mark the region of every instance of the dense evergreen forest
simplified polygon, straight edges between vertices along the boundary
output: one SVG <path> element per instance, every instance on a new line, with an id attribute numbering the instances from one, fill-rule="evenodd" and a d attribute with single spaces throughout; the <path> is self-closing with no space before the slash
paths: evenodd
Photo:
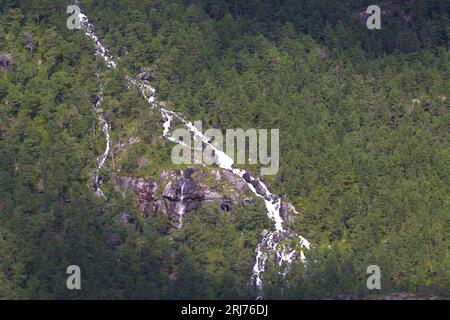
<path id="1" fill-rule="evenodd" d="M 162 139 L 161 115 L 150 108 L 137 90 L 129 89 L 123 75 L 135 76 L 145 68 L 152 69 L 151 82 L 163 102 L 189 119 L 202 120 L 206 128 L 280 128 L 280 169 L 277 175 L 264 177 L 272 190 L 294 205 L 299 213 L 288 225 L 312 243 L 306 264 L 294 263 L 284 277 L 274 264 L 265 272 L 264 297 L 268 299 L 338 298 L 347 295 L 368 299 L 403 290 L 425 296 L 448 297 L 450 290 L 450 103 L 450 2 L 446 0 L 424 0 L 380 1 L 382 30 L 369 30 L 360 15 L 372 1 L 282 0 L 82 0 L 83 10 L 95 26 L 97 35 L 118 59 L 118 70 L 109 70 L 102 59 L 94 54 L 94 45 L 81 30 L 71 30 L 66 27 L 68 1 L 46 0 L 0 0 L 0 299 L 255 299 L 257 289 L 249 284 L 257 244 L 263 231 L 272 227 L 261 200 L 225 211 L 210 203 L 186 215 L 183 228 L 173 229 L 168 217 L 161 212 L 144 216 L 138 209 L 135 194 L 118 192 L 113 175 L 160 179 L 160 172 L 177 168 L 170 159 L 172 142 Z M 107 202 L 92 191 L 92 176 L 106 143 L 93 103 L 101 84 L 105 91 L 102 109 L 110 124 L 114 152 L 101 171 Z M 381 266 L 382 288 L 376 292 L 366 289 L 366 267 L 373 264 Z M 66 267 L 75 264 L 82 269 L 82 290 L 66 289 Z M 139 142 L 122 149 L 115 147 L 130 137 L 139 137 Z"/>

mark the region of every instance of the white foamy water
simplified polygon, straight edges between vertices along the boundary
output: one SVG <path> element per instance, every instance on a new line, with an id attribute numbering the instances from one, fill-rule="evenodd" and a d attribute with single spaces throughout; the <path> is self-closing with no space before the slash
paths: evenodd
<path id="1" fill-rule="evenodd" d="M 106 139 L 106 147 L 104 152 L 99 158 L 96 172 L 95 181 L 95 193 L 100 196 L 106 200 L 106 197 L 99 186 L 103 183 L 102 182 L 99 176 L 100 171 L 104 165 L 108 157 L 110 151 L 111 141 L 110 143 L 109 129 L 109 125 L 105 119 L 103 115 L 102 114 L 99 118 L 99 122 L 101 126 Z"/>
<path id="2" fill-rule="evenodd" d="M 161 108 L 161 112 L 163 116 L 164 120 L 165 118 L 166 120 L 163 125 L 163 134 L 164 136 L 168 136 L 170 131 L 171 123 L 173 119 L 173 113 L 170 111 L 166 110 L 163 108 Z"/>
<path id="3" fill-rule="evenodd" d="M 215 152 L 215 164 L 221 168 L 232 172 L 243 179 L 254 194 L 264 200 L 268 216 L 274 223 L 275 227 L 275 231 L 269 232 L 261 241 L 257 246 L 255 251 L 256 255 L 251 282 L 259 288 L 263 287 L 263 274 L 266 269 L 267 259 L 274 258 L 278 266 L 286 265 L 285 269 L 280 273 L 285 274 L 288 270 L 288 265 L 297 260 L 306 263 L 306 256 L 301 248 L 310 249 L 310 243 L 304 238 L 291 231 L 284 228 L 284 222 L 281 213 L 281 198 L 271 193 L 265 183 L 258 178 L 254 178 L 245 170 L 234 168 L 234 160 L 225 153 L 219 149 L 211 142 L 211 138 L 203 133 L 191 122 L 186 120 L 182 117 L 174 112 L 161 107 L 155 95 L 156 91 L 152 86 L 146 83 L 141 83 L 139 86 L 143 96 L 149 103 L 152 108 L 159 108 L 162 117 L 164 121 L 163 126 L 163 136 L 173 142 L 184 146 L 188 146 L 181 141 L 177 140 L 170 135 L 171 123 L 175 117 L 193 134 L 195 140 L 202 142 L 210 147 Z M 297 237 L 300 251 L 285 243 L 287 239 L 292 240 Z M 128 77 L 129 86 L 136 86 L 138 82 Z M 183 213 L 179 212 L 179 220 L 181 221 Z"/>
<path id="4" fill-rule="evenodd" d="M 183 224 L 183 216 L 185 212 L 186 207 L 184 203 L 184 196 L 185 180 L 182 184 L 180 194 L 180 207 L 178 212 L 179 218 L 179 227 L 177 228 L 181 228 Z"/>
<path id="5" fill-rule="evenodd" d="M 101 56 L 105 62 L 108 68 L 112 69 L 116 69 L 117 64 L 114 60 L 108 49 L 104 46 L 102 44 L 98 38 L 95 33 L 95 29 L 94 25 L 90 23 L 86 15 L 80 12 L 79 16 L 82 28 L 87 36 L 94 42 L 95 46 L 95 54 Z M 95 183 L 94 190 L 97 195 L 107 200 L 103 192 L 99 186 L 103 183 L 99 177 L 100 171 L 104 165 L 109 155 L 111 144 L 109 132 L 110 126 L 108 123 L 104 114 L 100 112 L 99 119 L 99 123 L 105 136 L 106 142 L 106 147 L 104 153 L 99 157 L 98 162 L 95 178 Z M 97 112 L 101 109 L 101 105 L 103 100 L 104 92 L 102 86 L 100 92 L 98 95 L 98 101 L 95 103 L 94 108 Z M 79 1 L 77 1 L 77 5 L 80 6 Z"/>
<path id="6" fill-rule="evenodd" d="M 102 181 L 99 176 L 100 172 L 106 161 L 108 157 L 111 145 L 109 131 L 109 125 L 106 120 L 103 114 L 99 114 L 99 123 L 104 135 L 105 135 L 106 143 L 105 151 L 103 153 L 98 159 L 98 161 L 94 181 L 95 181 L 94 190 L 95 194 L 105 199 L 106 201 L 106 197 L 100 187 Z M 96 112 L 100 110 L 103 99 L 103 89 L 102 87 L 97 97 L 98 101 L 93 105 Z"/>
<path id="7" fill-rule="evenodd" d="M 264 200 L 266 207 L 268 217 L 275 223 L 275 231 L 268 233 L 261 241 L 256 248 L 256 257 L 251 282 L 259 288 L 263 287 L 263 274 L 266 269 L 266 264 L 269 257 L 275 258 L 278 266 L 287 265 L 298 259 L 304 263 L 306 262 L 306 258 L 302 249 L 298 253 L 297 249 L 285 243 L 287 239 L 298 238 L 300 248 L 302 248 L 310 249 L 310 243 L 304 238 L 291 231 L 284 228 L 284 222 L 281 213 L 281 198 L 271 193 L 266 184 L 259 179 L 251 176 L 247 171 L 233 167 L 234 163 L 233 159 L 224 152 L 211 143 L 211 138 L 204 134 L 194 126 L 192 122 L 187 121 L 175 113 L 171 112 L 170 122 L 175 115 L 195 137 L 214 150 L 215 154 L 215 163 L 224 170 L 228 170 L 232 172 L 243 179 L 253 193 Z M 169 120 L 164 123 L 164 136 L 177 143 L 181 143 L 168 135 L 170 126 L 166 125 Z M 289 268 L 287 266 L 282 273 L 285 274 Z"/>
<path id="8" fill-rule="evenodd" d="M 164 121 L 163 126 L 163 136 L 170 141 L 186 146 L 186 144 L 176 139 L 170 135 L 171 126 L 174 118 L 176 118 L 194 135 L 194 139 L 201 141 L 215 151 L 215 161 L 216 165 L 225 170 L 229 170 L 243 179 L 254 194 L 264 200 L 268 217 L 274 222 L 275 230 L 267 233 L 257 246 L 255 251 L 256 255 L 251 282 L 259 288 L 263 287 L 263 274 L 266 269 L 268 259 L 273 258 L 279 266 L 286 264 L 288 265 L 297 260 L 306 263 L 306 257 L 302 248 L 310 249 L 310 244 L 304 237 L 284 228 L 284 221 L 281 215 L 281 198 L 271 193 L 265 183 L 258 178 L 254 178 L 245 170 L 234 168 L 234 160 L 211 143 L 211 139 L 196 128 L 193 124 L 174 112 L 166 109 L 161 106 L 156 97 L 156 90 L 146 80 L 140 83 L 128 76 L 124 76 L 127 80 L 129 88 L 136 86 L 139 87 L 142 95 L 148 102 L 152 108 L 158 108 Z M 86 15 L 80 13 L 80 18 L 83 24 L 86 35 L 94 41 L 96 50 L 95 53 L 103 58 L 108 67 L 115 69 L 117 65 L 109 51 L 103 46 L 94 32 L 96 28 L 89 21 Z M 98 171 L 103 166 L 108 156 L 110 147 L 109 134 L 109 126 L 103 116 L 100 116 L 103 128 L 107 141 L 107 147 L 99 162 Z M 181 207 L 179 211 L 180 227 L 182 226 L 182 218 L 184 213 L 183 202 L 183 189 L 182 194 Z M 294 243 L 296 239 L 298 243 L 297 249 L 291 244 L 287 244 L 287 240 Z M 285 274 L 288 270 L 287 266 L 281 274 Z"/>
<path id="9" fill-rule="evenodd" d="M 84 29 L 86 35 L 94 42 L 95 48 L 95 54 L 101 56 L 104 60 L 109 68 L 116 68 L 117 64 L 107 48 L 102 44 L 98 38 L 95 33 L 95 28 L 93 24 L 89 22 L 88 17 L 82 13 L 80 13 L 79 16 L 82 28 Z"/>

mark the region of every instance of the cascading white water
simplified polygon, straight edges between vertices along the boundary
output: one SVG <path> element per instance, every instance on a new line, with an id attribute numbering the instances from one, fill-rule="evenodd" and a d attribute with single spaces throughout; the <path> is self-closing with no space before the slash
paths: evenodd
<path id="1" fill-rule="evenodd" d="M 161 108 L 161 112 L 163 116 L 166 120 L 163 125 L 163 136 L 168 136 L 168 135 L 170 131 L 171 123 L 173 119 L 173 113 L 163 108 Z"/>
<path id="2" fill-rule="evenodd" d="M 275 231 L 270 232 L 261 240 L 256 249 L 256 260 L 253 269 L 253 275 L 251 280 L 258 288 L 262 288 L 262 275 L 266 268 L 266 263 L 269 256 L 275 256 L 278 265 L 281 266 L 285 263 L 290 264 L 298 258 L 304 263 L 307 261 L 303 250 L 300 250 L 300 257 L 297 257 L 297 250 L 284 243 L 286 239 L 298 238 L 300 247 L 310 250 L 310 243 L 304 238 L 289 230 L 286 230 L 283 225 L 283 219 L 280 212 L 281 208 L 281 198 L 271 193 L 265 183 L 258 178 L 254 178 L 246 171 L 241 169 L 233 168 L 234 162 L 232 158 L 211 143 L 211 138 L 204 134 L 199 130 L 190 122 L 173 112 L 160 107 L 160 109 L 163 119 L 166 119 L 163 126 L 164 130 L 163 136 L 173 142 L 186 145 L 170 136 L 170 126 L 174 116 L 195 136 L 193 137 L 214 149 L 215 157 L 215 163 L 224 170 L 228 170 L 240 177 L 245 181 L 253 193 L 264 200 L 269 218 L 273 220 L 275 224 Z M 155 94 L 156 90 L 148 84 L 143 83 L 140 85 L 142 94 L 148 101 L 152 107 L 159 107 Z M 152 95 L 150 97 L 146 96 L 149 91 Z M 281 273 L 285 274 L 286 270 Z M 257 191 L 262 190 L 262 192 Z"/>
<path id="3" fill-rule="evenodd" d="M 179 141 L 170 135 L 171 124 L 175 116 L 198 140 L 206 144 L 215 151 L 215 163 L 221 168 L 232 172 L 243 179 L 254 194 L 264 200 L 267 210 L 268 217 L 274 221 L 275 226 L 275 230 L 267 233 L 256 247 L 256 257 L 253 269 L 252 283 L 258 287 L 262 289 L 263 281 L 262 275 L 265 270 L 268 258 L 274 256 L 279 266 L 285 263 L 289 264 L 298 259 L 304 263 L 306 262 L 306 258 L 302 248 L 310 249 L 310 243 L 303 237 L 291 231 L 284 228 L 284 222 L 280 212 L 281 208 L 281 198 L 271 193 L 265 183 L 258 178 L 254 178 L 246 171 L 241 169 L 233 168 L 234 163 L 233 159 L 224 152 L 213 145 L 210 138 L 197 129 L 193 124 L 172 111 L 166 109 L 161 106 L 155 96 L 156 90 L 149 84 L 144 81 L 140 83 L 126 75 L 129 87 L 138 86 L 143 96 L 149 103 L 152 108 L 159 108 L 161 115 L 164 120 L 163 129 L 163 136 L 173 142 L 184 145 L 183 141 Z M 86 30 L 86 35 L 94 41 L 96 50 L 96 54 L 101 56 L 105 61 L 108 67 L 115 69 L 117 65 L 109 51 L 103 46 L 94 32 L 95 28 L 88 20 L 87 16 L 80 12 L 80 18 Z M 105 134 L 107 138 L 107 148 L 100 162 L 102 167 L 106 160 L 109 152 L 109 135 L 108 131 L 109 127 L 105 119 L 102 118 L 106 125 L 103 126 Z M 286 240 L 292 240 L 297 238 L 300 249 L 299 257 L 296 249 L 286 243 Z M 182 224 L 182 217 L 185 210 L 183 202 L 183 189 L 181 194 L 181 206 L 179 214 L 180 218 L 180 228 Z M 287 272 L 286 268 L 283 273 Z"/>
<path id="4" fill-rule="evenodd" d="M 178 212 L 179 218 L 179 227 L 177 228 L 181 228 L 183 224 L 183 214 L 184 216 L 186 205 L 185 207 L 184 199 L 185 195 L 184 194 L 185 182 L 184 180 L 181 187 L 180 196 L 180 207 Z"/>
<path id="5" fill-rule="evenodd" d="M 99 161 L 97 167 L 95 179 L 95 185 L 94 190 L 97 195 L 101 197 L 105 200 L 107 200 L 106 197 L 100 187 L 101 183 L 102 185 L 102 180 L 101 180 L 99 175 L 101 169 L 105 163 L 109 153 L 110 147 L 109 126 L 103 116 L 99 116 L 99 121 L 106 139 L 106 148 L 103 154 L 99 157 Z"/>
<path id="6" fill-rule="evenodd" d="M 99 117 L 99 123 L 101 127 L 106 139 L 106 147 L 104 153 L 98 158 L 98 162 L 95 176 L 94 181 L 95 181 L 94 190 L 95 194 L 105 199 L 106 201 L 106 197 L 100 187 L 102 182 L 99 176 L 101 168 L 103 167 L 108 157 L 111 145 L 109 131 L 109 125 L 106 120 L 102 113 Z M 102 87 L 97 97 L 98 101 L 94 104 L 94 108 L 96 111 L 100 110 L 101 105 L 103 100 L 103 89 Z"/>
<path id="7" fill-rule="evenodd" d="M 95 54 L 101 56 L 104 60 L 109 68 L 115 69 L 117 65 L 112 56 L 107 49 L 103 46 L 94 32 L 95 28 L 89 21 L 86 15 L 80 12 L 79 17 L 83 29 L 84 29 L 87 36 L 94 41 L 95 45 Z M 104 114 L 100 112 L 99 118 L 99 122 L 106 139 L 106 147 L 104 152 L 99 158 L 96 173 L 95 180 L 95 184 L 94 188 L 95 194 L 107 200 L 106 197 L 100 187 L 102 183 L 101 179 L 99 178 L 99 174 L 101 169 L 104 165 L 109 155 L 111 144 L 109 132 L 110 127 L 108 123 Z M 97 113 L 100 109 L 103 99 L 104 94 L 102 86 L 100 92 L 97 97 L 98 101 L 94 104 L 94 108 Z M 79 1 L 77 1 L 77 5 L 80 6 Z M 99 77 L 98 73 L 96 77 Z"/>
<path id="8" fill-rule="evenodd" d="M 80 20 L 82 28 L 84 29 L 86 35 L 94 42 L 95 46 L 95 54 L 101 56 L 104 60 L 109 68 L 116 68 L 117 64 L 107 48 L 102 44 L 98 38 L 95 33 L 95 29 L 94 24 L 90 23 L 86 15 L 80 12 L 78 16 Z M 79 0 L 75 3 L 80 7 Z"/>

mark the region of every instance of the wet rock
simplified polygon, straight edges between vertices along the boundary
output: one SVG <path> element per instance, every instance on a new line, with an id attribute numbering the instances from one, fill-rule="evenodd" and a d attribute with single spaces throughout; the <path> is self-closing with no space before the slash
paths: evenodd
<path id="1" fill-rule="evenodd" d="M 288 202 L 282 201 L 281 208 L 280 212 L 281 216 L 285 222 L 289 222 L 294 221 L 296 217 L 299 213 L 297 212 L 295 208 L 292 204 Z"/>
<path id="2" fill-rule="evenodd" d="M 144 217 L 148 217 L 151 214 L 157 212 L 159 208 L 159 204 L 158 200 L 156 196 L 157 189 L 157 185 L 155 181 L 141 178 L 136 179 L 128 177 L 115 176 L 116 182 L 120 188 L 126 187 L 132 190 L 136 195 L 137 203 L 139 210 L 143 215 Z"/>
<path id="3" fill-rule="evenodd" d="M 245 193 L 250 191 L 247 184 L 242 179 L 231 172 L 229 171 L 223 171 L 222 174 L 224 178 L 228 181 L 241 193 Z M 215 173 L 215 177 L 216 181 L 220 181 L 222 178 L 219 171 L 218 170 L 216 175 Z"/>
<path id="4" fill-rule="evenodd" d="M 223 198 L 220 206 L 223 211 L 227 211 L 227 212 L 232 210 L 233 204 L 232 200 L 228 198 Z"/>
<path id="5" fill-rule="evenodd" d="M 40 193 L 44 193 L 45 189 L 44 184 L 44 179 L 42 178 L 40 178 L 37 185 L 37 192 Z"/>
<path id="6" fill-rule="evenodd" d="M 192 173 L 187 174 L 188 178 L 185 177 L 185 173 L 179 171 L 176 176 L 165 186 L 163 195 L 166 211 L 166 213 L 171 220 L 178 220 L 181 207 L 183 207 L 183 214 L 200 209 L 201 205 L 204 200 L 204 192 L 199 185 L 194 182 L 190 176 Z"/>
<path id="7" fill-rule="evenodd" d="M 267 200 L 273 200 L 267 193 L 260 182 L 259 179 L 254 179 L 247 173 L 246 172 L 243 176 L 243 178 L 245 181 L 253 186 L 257 193 L 258 194 Z"/>
<path id="8" fill-rule="evenodd" d="M 141 213 L 145 217 L 155 214 L 159 211 L 163 212 L 172 222 L 175 227 L 179 225 L 180 215 L 199 210 L 202 206 L 204 202 L 213 202 L 218 204 L 223 211 L 231 211 L 235 206 L 244 205 L 242 200 L 238 198 L 230 197 L 220 194 L 212 187 L 200 184 L 196 181 L 204 179 L 205 174 L 201 172 L 197 172 L 193 169 L 188 169 L 184 171 L 179 170 L 171 171 L 162 170 L 160 174 L 161 184 L 160 191 L 163 187 L 162 194 L 158 194 L 158 186 L 156 181 L 150 179 L 127 177 L 113 175 L 116 182 L 116 191 L 120 192 L 129 189 L 136 195 L 137 205 Z"/>
<path id="9" fill-rule="evenodd" d="M 150 81 L 154 80 L 154 76 L 156 72 L 156 70 L 152 67 L 141 67 L 141 71 L 138 76 L 142 81 Z"/>
<path id="10" fill-rule="evenodd" d="M 301 260 L 303 263 L 305 260 L 304 250 L 309 250 L 309 243 L 300 236 L 294 232 L 286 230 L 279 230 L 270 232 L 266 230 L 262 232 L 264 235 L 261 241 L 256 248 L 257 254 L 256 262 L 254 266 L 254 272 L 252 278 L 252 283 L 258 286 L 260 286 L 262 282 L 262 275 L 266 269 L 266 262 L 269 258 L 279 266 L 284 266 L 284 271 L 280 271 L 282 275 L 289 271 L 289 266 L 295 261 Z M 297 248 L 301 245 L 301 249 Z"/>
<path id="11" fill-rule="evenodd" d="M 0 54 L 0 66 L 4 69 L 2 70 L 7 70 L 9 67 L 13 62 L 14 61 L 12 56 L 9 54 Z"/>
<path id="12" fill-rule="evenodd" d="M 174 201 L 179 201 L 183 197 L 186 199 L 190 199 L 200 201 L 204 201 L 204 192 L 193 180 L 189 178 L 187 179 L 181 176 L 175 180 L 168 183 L 164 190 L 163 197 L 169 200 Z"/>
<path id="13" fill-rule="evenodd" d="M 90 97 L 91 104 L 95 106 L 100 101 L 100 97 L 99 95 L 95 95 Z"/>
<path id="14" fill-rule="evenodd" d="M 114 149 L 113 153 L 117 155 L 117 159 L 121 159 L 123 155 L 127 148 L 141 141 L 139 137 L 132 136 L 130 137 L 125 137 L 121 139 L 116 139 L 114 144 L 113 142 Z M 142 156 L 139 160 L 139 166 L 142 167 L 146 167 L 149 163 L 148 159 L 144 156 Z M 120 171 L 120 169 L 117 170 Z"/>
<path id="15" fill-rule="evenodd" d="M 121 224 L 125 224 L 123 225 L 129 224 L 130 220 L 130 215 L 129 215 L 124 212 L 122 212 L 119 217 Z"/>
<path id="16" fill-rule="evenodd" d="M 31 32 L 25 32 L 26 42 L 25 40 L 25 45 L 26 49 L 28 49 L 31 53 L 32 54 L 34 53 L 35 45 L 35 43 L 33 35 Z"/>
<path id="17" fill-rule="evenodd" d="M 216 192 L 210 190 L 206 190 L 204 193 L 204 200 L 209 201 L 221 201 L 223 197 L 221 195 Z"/>
<path id="18" fill-rule="evenodd" d="M 187 169 L 183 172 L 183 176 L 185 179 L 189 179 L 192 174 L 194 173 L 194 169 L 193 168 L 189 168 Z"/>
<path id="19" fill-rule="evenodd" d="M 167 108 L 167 103 L 164 101 L 160 101 L 159 103 L 161 108 Z"/>
<path id="20" fill-rule="evenodd" d="M 124 56 L 128 55 L 129 51 L 128 53 L 128 49 L 125 45 L 124 47 L 121 47 L 119 51 L 119 56 Z"/>
<path id="21" fill-rule="evenodd" d="M 133 191 L 137 194 L 138 198 L 138 203 L 140 211 L 143 212 L 144 216 L 148 216 L 150 213 L 158 211 L 158 202 L 154 201 L 156 200 L 157 185 L 155 181 L 147 180 L 143 179 L 139 179 L 133 183 Z"/>

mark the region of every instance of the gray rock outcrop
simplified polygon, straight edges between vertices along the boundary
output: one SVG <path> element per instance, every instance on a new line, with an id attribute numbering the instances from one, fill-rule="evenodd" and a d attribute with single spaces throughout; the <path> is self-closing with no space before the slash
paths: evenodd
<path id="1" fill-rule="evenodd" d="M 116 182 L 116 191 L 121 192 L 128 190 L 134 193 L 139 211 L 145 217 L 156 214 L 159 211 L 163 212 L 176 226 L 182 209 L 184 214 L 199 210 L 205 202 L 210 202 L 217 203 L 222 210 L 229 211 L 238 206 L 244 206 L 252 201 L 246 201 L 248 197 L 241 198 L 237 195 L 243 192 L 248 195 L 250 191 L 244 182 L 240 179 L 238 180 L 224 172 L 222 174 L 217 172 L 220 176 L 218 182 L 224 183 L 232 186 L 234 192 L 229 195 L 224 195 L 213 187 L 201 181 L 205 178 L 205 173 L 201 171 L 196 172 L 192 169 L 188 169 L 184 171 L 178 170 L 170 171 L 162 170 L 158 182 L 154 179 L 128 177 L 112 175 Z"/>
<path id="2" fill-rule="evenodd" d="M 9 67 L 13 62 L 14 61 L 12 56 L 11 55 L 6 53 L 7 54 L 0 54 L 0 66 L 4 69 L 2 70 L 7 70 Z"/>

